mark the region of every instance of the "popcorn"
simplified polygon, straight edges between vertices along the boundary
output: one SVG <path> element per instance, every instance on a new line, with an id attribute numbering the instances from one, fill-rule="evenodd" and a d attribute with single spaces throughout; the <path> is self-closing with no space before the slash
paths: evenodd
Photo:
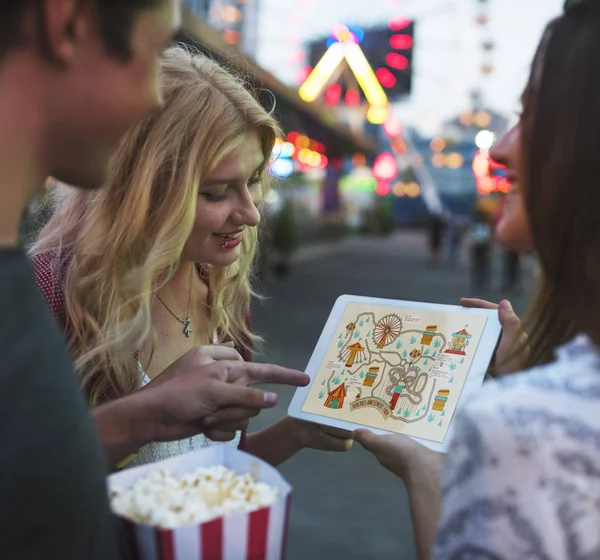
<path id="1" fill-rule="evenodd" d="M 134 522 L 166 529 L 172 529 L 186 525 L 204 523 L 215 518 L 245 512 L 250 512 L 272 505 L 281 498 L 279 490 L 262 482 L 256 482 L 250 474 L 239 475 L 234 471 L 223 466 L 200 467 L 192 474 L 186 474 L 179 477 L 174 475 L 167 469 L 157 470 L 138 480 L 128 489 L 113 488 L 110 494 L 112 508 L 115 513 Z"/>

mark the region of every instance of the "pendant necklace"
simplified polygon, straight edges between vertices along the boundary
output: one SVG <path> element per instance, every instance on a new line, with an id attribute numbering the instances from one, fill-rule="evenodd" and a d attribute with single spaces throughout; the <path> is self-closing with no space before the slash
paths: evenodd
<path id="1" fill-rule="evenodd" d="M 190 285 L 188 301 L 188 306 L 187 315 L 183 318 L 178 317 L 168 306 L 157 293 L 156 296 L 170 314 L 178 321 L 184 326 L 182 333 L 188 338 L 189 338 L 193 331 L 192 327 L 190 326 L 191 320 L 190 318 L 191 304 L 192 286 L 193 272 L 193 265 L 190 273 Z"/>

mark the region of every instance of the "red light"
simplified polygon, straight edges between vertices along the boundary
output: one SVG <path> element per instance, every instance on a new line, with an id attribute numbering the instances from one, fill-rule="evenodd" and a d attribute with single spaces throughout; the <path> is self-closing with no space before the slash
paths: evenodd
<path id="1" fill-rule="evenodd" d="M 392 19 L 389 23 L 389 28 L 393 31 L 398 31 L 406 28 L 411 24 L 411 20 L 407 18 L 403 17 L 399 17 Z"/>
<path id="2" fill-rule="evenodd" d="M 329 105 L 338 105 L 341 95 L 341 86 L 338 84 L 331 84 L 328 88 L 325 95 L 325 102 Z"/>
<path id="3" fill-rule="evenodd" d="M 388 53 L 385 58 L 386 63 L 389 67 L 394 68 L 398 70 L 405 70 L 409 66 L 409 62 L 407 57 L 401 54 L 397 53 Z"/>
<path id="4" fill-rule="evenodd" d="M 391 138 L 399 137 L 402 133 L 402 127 L 399 121 L 391 117 L 383 124 L 384 132 Z"/>
<path id="5" fill-rule="evenodd" d="M 390 46 L 395 49 L 402 50 L 411 48 L 413 45 L 413 39 L 410 35 L 402 34 L 398 34 L 392 36 L 390 40 Z"/>
<path id="6" fill-rule="evenodd" d="M 328 164 L 328 159 L 326 156 L 322 155 L 321 158 L 321 160 L 318 166 L 320 168 L 326 168 Z"/>
<path id="7" fill-rule="evenodd" d="M 296 73 L 296 83 L 299 84 L 303 84 L 306 80 L 312 71 L 312 67 L 309 65 L 303 65 Z"/>
<path id="8" fill-rule="evenodd" d="M 319 142 L 315 142 L 315 146 L 314 150 L 321 154 L 324 154 L 325 150 L 325 145 Z"/>
<path id="9" fill-rule="evenodd" d="M 490 157 L 488 152 L 488 157 L 490 169 L 495 171 L 498 170 L 504 170 L 507 168 L 502 164 L 498 163 Z"/>
<path id="10" fill-rule="evenodd" d="M 290 143 L 294 145 L 297 139 L 300 135 L 298 132 L 293 131 L 289 133 L 288 133 L 286 137 L 286 140 Z"/>
<path id="11" fill-rule="evenodd" d="M 356 90 L 348 90 L 345 95 L 345 103 L 349 106 L 355 106 L 359 104 L 360 100 L 360 95 L 358 91 Z"/>
<path id="12" fill-rule="evenodd" d="M 375 73 L 377 78 L 381 85 L 387 88 L 391 88 L 395 86 L 397 81 L 394 75 L 386 68 L 379 68 Z"/>
<path id="13" fill-rule="evenodd" d="M 511 184 L 509 180 L 506 178 L 502 178 L 498 183 L 498 189 L 500 192 L 507 193 L 509 192 L 511 188 Z"/>
<path id="14" fill-rule="evenodd" d="M 386 181 L 378 181 L 376 185 L 375 190 L 376 194 L 380 196 L 385 196 L 389 194 L 390 193 L 391 187 L 390 182 Z"/>
<path id="15" fill-rule="evenodd" d="M 239 31 L 230 29 L 223 32 L 222 37 L 224 41 L 228 44 L 238 44 L 240 40 L 240 33 Z"/>
<path id="16" fill-rule="evenodd" d="M 373 165 L 372 172 L 374 177 L 380 181 L 390 181 L 394 179 L 398 173 L 398 169 L 394 155 L 388 152 L 377 155 L 377 157 Z"/>

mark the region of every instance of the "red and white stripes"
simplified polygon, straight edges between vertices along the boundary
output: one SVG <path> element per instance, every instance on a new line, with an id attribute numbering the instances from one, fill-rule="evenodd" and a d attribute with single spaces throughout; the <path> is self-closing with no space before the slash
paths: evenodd
<path id="1" fill-rule="evenodd" d="M 287 499 L 270 507 L 253 512 L 219 519 L 203 524 L 179 528 L 175 530 L 158 530 L 151 527 L 138 525 L 125 521 L 132 560 L 282 560 L 285 556 L 287 528 L 291 495 Z"/>

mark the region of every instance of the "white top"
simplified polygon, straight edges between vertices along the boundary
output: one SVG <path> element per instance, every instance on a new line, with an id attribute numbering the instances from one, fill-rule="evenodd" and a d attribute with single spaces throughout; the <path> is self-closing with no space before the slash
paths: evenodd
<path id="1" fill-rule="evenodd" d="M 438 560 L 456 558 L 507 560 L 527 559 L 542 560 L 574 559 L 587 560 L 600 558 L 600 353 L 587 337 L 581 336 L 558 350 L 556 362 L 495 381 L 491 381 L 457 414 L 453 439 L 450 444 L 443 476 L 443 513 L 432 558 Z"/>
<path id="2" fill-rule="evenodd" d="M 241 436 L 241 432 L 237 431 L 235 439 L 225 442 L 214 442 L 202 434 L 197 435 L 186 439 L 166 442 L 152 442 L 142 447 L 135 458 L 124 466 L 125 469 L 159 461 L 183 454 L 195 451 L 217 445 L 224 445 L 237 448 L 239 444 Z M 138 365 L 141 376 L 141 387 L 145 386 L 151 381 L 141 365 L 138 361 Z"/>

